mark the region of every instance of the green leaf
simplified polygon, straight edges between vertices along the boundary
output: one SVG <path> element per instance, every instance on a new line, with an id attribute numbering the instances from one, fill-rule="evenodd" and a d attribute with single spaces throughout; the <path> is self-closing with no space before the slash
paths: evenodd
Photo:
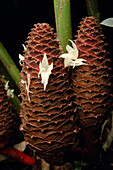
<path id="1" fill-rule="evenodd" d="M 113 27 L 113 18 L 108 18 L 104 20 L 99 24 L 104 25 L 109 27 Z"/>
<path id="2" fill-rule="evenodd" d="M 8 53 L 1 42 L 0 43 L 0 60 L 1 62 L 4 66 L 9 74 L 12 78 L 16 84 L 18 88 L 20 88 L 19 84 L 20 80 L 20 75 L 19 74 L 20 72 L 16 65 L 12 59 L 9 55 Z"/>

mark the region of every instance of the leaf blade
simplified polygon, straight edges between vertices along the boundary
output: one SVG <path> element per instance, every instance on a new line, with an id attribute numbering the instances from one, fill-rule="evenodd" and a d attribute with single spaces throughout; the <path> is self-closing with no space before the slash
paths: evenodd
<path id="1" fill-rule="evenodd" d="M 106 26 L 111 27 L 113 27 L 113 18 L 108 18 L 104 20 L 99 24 Z"/>

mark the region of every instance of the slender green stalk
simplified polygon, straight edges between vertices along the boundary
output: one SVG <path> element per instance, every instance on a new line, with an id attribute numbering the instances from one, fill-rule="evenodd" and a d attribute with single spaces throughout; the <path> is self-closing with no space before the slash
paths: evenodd
<path id="1" fill-rule="evenodd" d="M 72 41 L 72 33 L 71 18 L 70 2 L 70 0 L 54 0 L 54 4 L 55 18 L 56 22 L 57 36 L 61 44 L 61 48 L 65 53 L 66 49 L 66 45 L 70 43 L 69 42 L 68 40 L 71 39 Z"/>
<path id="2" fill-rule="evenodd" d="M 11 102 L 13 106 L 13 107 L 17 110 L 18 114 L 21 108 L 20 104 L 20 100 L 18 98 L 15 94 L 14 92 L 14 97 L 10 99 Z"/>
<path id="3" fill-rule="evenodd" d="M 16 84 L 19 89 L 20 87 L 19 86 L 20 78 L 19 73 L 21 72 L 19 70 L 9 55 L 1 42 L 0 43 L 0 60 L 8 72 L 9 74 L 12 78 Z"/>
<path id="4" fill-rule="evenodd" d="M 98 8 L 98 0 L 86 0 L 87 11 L 89 16 L 95 16 L 95 17 L 98 21 L 99 23 L 100 21 L 100 14 Z"/>

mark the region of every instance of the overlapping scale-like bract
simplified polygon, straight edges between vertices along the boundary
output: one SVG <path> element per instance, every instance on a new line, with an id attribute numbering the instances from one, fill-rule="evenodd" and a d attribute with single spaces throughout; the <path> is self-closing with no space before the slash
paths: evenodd
<path id="1" fill-rule="evenodd" d="M 75 103 L 79 106 L 78 113 L 78 114 L 81 120 L 82 119 L 80 124 L 84 127 L 90 126 L 96 124 L 96 122 L 98 122 L 99 117 L 104 116 L 110 105 L 112 101 L 112 94 L 111 92 L 112 88 L 111 79 L 112 79 L 110 63 L 111 61 L 108 56 L 108 51 L 107 53 L 106 48 L 107 44 L 104 41 L 104 36 L 101 32 L 101 30 L 98 25 L 96 21 L 93 17 L 87 17 L 81 23 L 80 30 L 78 30 L 77 40 L 76 38 L 75 42 L 80 53 L 79 57 L 84 59 L 87 60 L 88 65 L 75 68 L 75 70 L 73 73 L 73 87 L 75 94 Z"/>
<path id="2" fill-rule="evenodd" d="M 110 64 L 111 62 L 108 56 L 108 51 L 107 53 L 106 48 L 107 44 L 104 41 L 104 36 L 99 26 L 96 21 L 93 17 L 86 17 L 81 23 L 80 28 L 79 26 L 78 34 L 76 37 L 75 43 L 79 51 L 79 58 L 82 58 L 86 60 L 88 65 L 86 65 L 75 68 L 72 74 L 73 83 L 74 97 L 74 102 L 77 107 L 76 113 L 80 119 L 79 120 L 79 126 L 86 130 L 83 131 L 85 132 L 84 137 L 87 142 L 87 146 L 88 145 L 88 141 L 92 140 L 93 143 L 96 143 L 99 138 L 99 136 L 101 128 L 99 128 L 104 116 L 108 113 L 108 110 L 111 106 L 113 100 L 112 99 L 112 80 L 111 69 L 112 71 Z M 94 139 L 90 139 L 93 138 L 89 135 L 93 135 Z M 88 127 L 89 131 L 87 129 Z M 87 133 L 89 132 L 90 134 Z"/>
<path id="3" fill-rule="evenodd" d="M 40 24 L 35 24 L 35 26 L 29 34 L 23 61 L 21 75 L 21 83 L 20 83 L 22 91 L 21 92 L 22 101 L 21 106 L 22 106 L 21 115 L 22 124 L 20 128 L 23 131 L 25 139 L 27 143 L 31 148 L 37 152 L 39 156 L 43 158 L 48 162 L 52 164 L 63 164 L 63 159 L 64 153 L 67 148 L 74 144 L 76 138 L 77 130 L 75 123 L 76 121 L 76 116 L 73 114 L 72 101 L 70 101 L 71 92 L 70 89 L 70 85 L 66 68 L 64 66 L 63 59 L 59 58 L 61 52 L 59 49 L 59 44 L 56 39 L 56 35 L 53 33 L 53 29 L 46 23 Z M 41 79 L 38 75 L 39 71 L 39 64 L 42 60 L 44 56 L 45 52 L 50 66 L 53 61 L 53 67 L 52 72 L 50 75 L 48 83 L 44 92 L 44 85 L 41 83 Z M 30 78 L 29 81 L 29 90 L 28 87 L 28 74 Z"/>
<path id="4" fill-rule="evenodd" d="M 1 81 L 0 79 L 0 142 L 3 142 L 8 136 L 10 136 L 11 133 L 13 128 L 12 124 L 13 120 L 12 113 L 12 105 L 11 105 L 9 100 L 10 100 L 8 96 L 7 97 L 7 92 L 4 88 L 4 86 L 2 82 Z"/>

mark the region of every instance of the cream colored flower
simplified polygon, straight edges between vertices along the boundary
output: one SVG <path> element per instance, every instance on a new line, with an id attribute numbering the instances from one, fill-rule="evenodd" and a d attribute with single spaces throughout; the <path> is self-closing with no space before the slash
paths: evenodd
<path id="1" fill-rule="evenodd" d="M 19 64 L 22 65 L 22 61 L 24 60 L 24 55 L 23 57 L 20 53 L 19 55 Z"/>
<path id="2" fill-rule="evenodd" d="M 21 83 L 25 84 L 25 89 L 27 93 L 28 100 L 30 103 L 30 98 L 29 93 L 33 94 L 31 93 L 34 93 L 29 90 L 30 86 L 30 74 L 27 74 L 27 82 L 23 80 L 21 80 Z"/>
<path id="3" fill-rule="evenodd" d="M 22 45 L 25 51 L 27 49 L 23 43 Z"/>
<path id="4" fill-rule="evenodd" d="M 64 58 L 64 65 L 65 67 L 69 66 L 73 66 L 74 69 L 75 66 L 86 65 L 88 64 L 82 62 L 87 60 L 80 58 L 78 59 L 79 52 L 77 48 L 75 43 L 71 40 L 68 40 L 72 43 L 72 47 L 68 45 L 67 44 L 66 49 L 68 53 L 67 53 L 60 55 L 59 59 L 60 58 Z"/>
<path id="5" fill-rule="evenodd" d="M 7 96 L 12 97 L 10 98 L 14 98 L 14 89 L 9 89 L 9 84 L 8 86 L 9 82 L 8 80 L 5 85 L 5 89 L 7 92 Z"/>
<path id="6" fill-rule="evenodd" d="M 23 57 L 20 53 L 19 55 L 19 64 L 22 65 L 22 61 L 24 60 L 24 55 Z M 25 51 L 26 49 L 26 48 L 24 44 L 22 44 L 22 45 L 24 49 Z"/>
<path id="7" fill-rule="evenodd" d="M 44 90 L 46 90 L 46 87 L 48 83 L 49 77 L 51 73 L 51 71 L 53 68 L 53 64 L 52 62 L 49 66 L 48 61 L 47 57 L 45 52 L 44 54 L 44 58 L 43 56 L 42 62 L 39 63 L 39 70 L 40 70 L 38 74 L 38 77 L 41 75 L 42 80 L 41 83 L 44 84 Z"/>

